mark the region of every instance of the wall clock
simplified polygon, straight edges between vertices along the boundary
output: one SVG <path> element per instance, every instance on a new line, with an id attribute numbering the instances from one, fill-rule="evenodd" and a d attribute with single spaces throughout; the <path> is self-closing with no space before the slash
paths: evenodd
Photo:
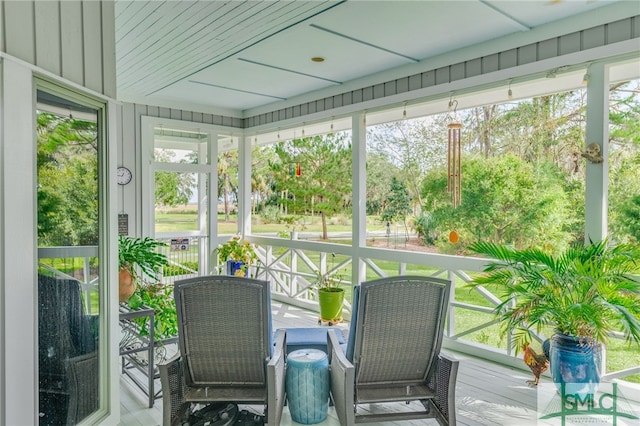
<path id="1" fill-rule="evenodd" d="M 129 183 L 132 179 L 132 173 L 128 168 L 124 167 L 118 167 L 117 172 L 117 183 L 120 185 L 125 185 Z"/>

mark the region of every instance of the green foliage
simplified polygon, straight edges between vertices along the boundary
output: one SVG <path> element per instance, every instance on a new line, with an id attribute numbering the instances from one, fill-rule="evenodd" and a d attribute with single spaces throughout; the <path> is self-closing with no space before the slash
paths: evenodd
<path id="1" fill-rule="evenodd" d="M 405 221 L 407 215 L 412 212 L 411 205 L 411 199 L 404 183 L 395 177 L 392 177 L 389 192 L 387 196 L 384 209 L 381 215 L 382 220 L 392 222 L 399 220 Z"/>
<path id="2" fill-rule="evenodd" d="M 180 205 L 186 205 L 189 201 L 193 193 L 193 188 L 195 185 L 195 180 L 194 175 L 190 173 L 178 172 L 156 171 L 155 176 L 155 203 L 156 207 L 164 206 L 173 207 Z M 176 155 L 172 150 L 156 149 L 155 154 L 156 161 L 171 161 Z M 187 163 L 187 159 L 182 159 L 179 163 Z"/>
<path id="3" fill-rule="evenodd" d="M 447 235 L 451 229 L 464 229 L 467 242 L 485 240 L 512 243 L 519 247 L 533 244 L 539 242 L 558 247 L 563 246 L 570 237 L 563 227 L 573 218 L 569 209 L 561 180 L 552 168 L 541 167 L 536 170 L 532 165 L 511 154 L 486 159 L 474 158 L 464 158 L 462 164 L 463 169 L 462 202 L 455 210 L 446 195 L 446 180 L 443 169 L 438 178 L 432 180 L 424 189 L 424 199 L 430 203 L 433 219 L 440 234 Z"/>
<path id="4" fill-rule="evenodd" d="M 341 288 L 340 285 L 342 281 L 342 277 L 338 275 L 322 274 L 318 273 L 317 277 L 314 283 L 314 287 L 320 290 L 336 291 L 331 289 L 337 289 Z"/>
<path id="5" fill-rule="evenodd" d="M 158 281 L 158 275 L 164 266 L 168 265 L 168 258 L 157 249 L 168 245 L 149 237 L 142 238 L 138 238 L 126 236 L 119 236 L 118 242 L 119 254 L 119 267 L 128 269 L 132 275 L 136 284 L 141 284 L 144 280 L 146 276 L 154 281 Z"/>
<path id="6" fill-rule="evenodd" d="M 640 246 L 628 244 L 613 246 L 606 241 L 587 244 L 576 244 L 563 251 L 554 254 L 535 248 L 516 250 L 509 246 L 487 242 L 477 242 L 468 247 L 473 251 L 494 259 L 487 264 L 484 273 L 474 278 L 470 286 L 488 286 L 496 288 L 503 302 L 495 308 L 503 323 L 504 330 L 513 332 L 516 348 L 521 348 L 523 343 L 531 341 L 531 327 L 540 332 L 545 328 L 551 327 L 561 333 L 606 342 L 609 333 L 616 331 L 623 333 L 628 342 L 640 343 Z"/>
<path id="7" fill-rule="evenodd" d="M 276 192 L 286 192 L 287 197 L 281 201 L 287 208 L 289 214 L 302 214 L 313 211 L 320 212 L 323 223 L 323 240 L 328 238 L 326 220 L 336 213 L 348 209 L 351 198 L 351 146 L 345 134 L 331 134 L 327 135 L 283 141 L 274 147 L 279 161 L 270 163 L 275 174 Z M 295 173 L 299 166 L 300 174 Z"/>
<path id="8" fill-rule="evenodd" d="M 630 236 L 635 242 L 640 242 L 640 195 L 633 195 L 626 203 L 621 206 L 620 214 L 622 217 L 621 223 L 622 231 Z"/>
<path id="9" fill-rule="evenodd" d="M 627 240 L 630 241 L 640 242 L 640 190 L 640 151 L 635 156 L 622 158 L 614 162 L 614 166 L 610 170 L 610 177 L 609 181 L 610 189 L 609 202 L 610 206 L 609 223 L 609 230 L 613 238 L 623 241 Z M 615 152 L 615 157 L 621 157 L 622 153 Z"/>
<path id="10" fill-rule="evenodd" d="M 178 335 L 177 311 L 173 295 L 173 284 L 155 283 L 137 286 L 135 292 L 129 300 L 128 303 L 131 309 L 137 309 L 144 305 L 154 310 L 154 339 L 164 339 Z M 149 331 L 146 327 L 146 321 L 140 318 L 137 324 L 141 326 L 140 335 L 148 335 Z"/>
<path id="11" fill-rule="evenodd" d="M 261 210 L 261 217 L 265 223 L 276 223 L 280 222 L 280 215 L 281 217 L 280 210 L 275 206 L 269 205 Z"/>
<path id="12" fill-rule="evenodd" d="M 368 150 L 366 156 L 366 178 L 368 183 L 366 187 L 366 207 L 368 215 L 380 215 L 383 209 L 387 195 L 387 190 L 391 185 L 391 179 L 395 176 L 401 175 L 401 169 L 392 164 L 384 153 L 371 152 Z"/>
<path id="13" fill-rule="evenodd" d="M 435 241 L 435 223 L 430 213 L 424 213 L 419 216 L 415 218 L 414 217 L 413 228 L 420 238 L 425 245 L 432 245 Z"/>
<path id="14" fill-rule="evenodd" d="M 98 164 L 96 140 L 96 123 L 88 121 L 78 120 L 68 116 L 59 116 L 51 113 L 37 112 L 37 132 L 38 136 L 37 149 L 38 181 L 37 195 L 38 243 L 42 246 L 96 245 L 98 241 Z"/>
<path id="15" fill-rule="evenodd" d="M 194 272 L 198 270 L 198 263 L 195 261 L 181 261 L 180 265 L 176 265 L 172 264 L 166 265 L 163 268 L 163 276 L 168 277 L 189 274 Z"/>
<path id="16" fill-rule="evenodd" d="M 248 241 L 242 239 L 238 236 L 235 236 L 223 244 L 219 245 L 216 252 L 220 261 L 225 262 L 231 260 L 235 262 L 242 262 L 241 271 L 246 272 L 247 268 L 255 263 L 259 260 L 258 256 L 255 250 L 255 246 Z"/>

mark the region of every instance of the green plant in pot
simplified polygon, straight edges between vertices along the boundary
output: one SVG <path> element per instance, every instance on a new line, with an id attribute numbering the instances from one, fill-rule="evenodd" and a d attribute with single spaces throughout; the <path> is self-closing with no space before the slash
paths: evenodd
<path id="1" fill-rule="evenodd" d="M 536 248 L 517 250 L 508 246 L 487 242 L 477 242 L 468 247 L 471 251 L 496 259 L 486 265 L 485 272 L 475 278 L 470 285 L 493 287 L 497 289 L 503 302 L 495 308 L 503 323 L 504 330 L 512 332 L 516 349 L 522 348 L 532 340 L 532 328 L 541 333 L 545 330 L 554 330 L 550 345 L 550 369 L 554 382 L 568 394 L 588 394 L 594 392 L 600 380 L 601 348 L 612 332 L 621 332 L 630 344 L 640 345 L 640 246 L 636 244 L 613 245 L 606 241 L 574 245 L 559 254 L 551 254 Z"/>
<path id="2" fill-rule="evenodd" d="M 145 278 L 149 278 L 156 282 L 163 266 L 168 265 L 168 260 L 166 255 L 158 252 L 158 248 L 166 246 L 166 244 L 149 237 L 141 238 L 125 236 L 119 236 L 118 244 L 119 264 L 119 281 L 120 291 L 119 302 L 126 302 L 134 292 L 137 285 L 143 282 Z"/>
<path id="3" fill-rule="evenodd" d="M 175 302 L 173 295 L 174 284 L 165 284 L 157 282 L 155 283 L 143 283 L 137 286 L 134 293 L 128 301 L 128 304 L 131 309 L 137 309 L 144 305 L 154 310 L 154 338 L 157 340 L 162 340 L 176 336 L 178 333 L 177 314 Z M 141 328 L 139 333 L 143 335 L 148 335 L 147 324 L 143 317 L 142 321 L 137 321 Z"/>
<path id="4" fill-rule="evenodd" d="M 314 284 L 318 291 L 318 298 L 320 310 L 320 318 L 319 322 L 327 322 L 331 325 L 342 321 L 342 310 L 345 294 L 344 290 L 340 285 L 341 281 L 341 277 L 328 274 L 319 274 Z"/>
<path id="5" fill-rule="evenodd" d="M 220 262 L 225 262 L 226 274 L 229 275 L 246 276 L 249 267 L 258 262 L 259 259 L 254 245 L 238 236 L 235 236 L 224 243 L 219 245 L 216 251 Z"/>

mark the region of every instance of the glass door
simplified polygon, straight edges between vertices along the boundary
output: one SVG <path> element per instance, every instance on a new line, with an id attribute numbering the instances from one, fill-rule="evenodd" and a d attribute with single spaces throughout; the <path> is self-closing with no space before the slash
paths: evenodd
<path id="1" fill-rule="evenodd" d="M 99 131 L 101 110 L 68 100 L 43 90 L 37 90 L 37 180 L 38 274 L 39 413 L 40 425 L 76 424 L 99 409 L 101 378 L 99 368 L 99 356 L 101 304 L 99 247 L 101 243 L 99 173 L 101 166 L 100 156 L 103 150 Z"/>

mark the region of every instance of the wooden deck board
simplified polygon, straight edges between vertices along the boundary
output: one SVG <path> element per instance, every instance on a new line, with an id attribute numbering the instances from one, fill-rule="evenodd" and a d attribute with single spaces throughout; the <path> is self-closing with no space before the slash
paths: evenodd
<path id="1" fill-rule="evenodd" d="M 526 381 L 533 377 L 528 371 L 514 369 L 461 354 L 447 351 L 460 360 L 456 391 L 456 402 L 457 424 L 463 426 L 535 425 L 544 423 L 537 422 L 536 408 L 537 390 L 528 386 Z M 149 426 L 162 424 L 162 400 L 157 400 L 152 410 L 146 407 L 147 399 L 138 389 L 121 378 L 121 425 L 134 426 L 142 425 Z M 273 329 L 291 327 L 311 327 L 318 326 L 316 313 L 311 312 L 277 302 L 273 302 L 272 314 L 273 318 Z M 367 423 L 371 426 L 425 426 L 438 424 L 435 420 L 415 420 L 408 421 L 377 423 Z M 321 426 L 338 426 L 339 424 L 334 408 L 330 407 L 328 419 L 316 425 Z M 284 409 L 282 426 L 299 425 L 291 420 L 287 407 Z M 399 403 L 391 408 L 401 410 L 406 408 L 404 403 Z M 255 412 L 261 407 L 243 407 Z M 336 326 L 340 328 L 348 328 L 347 322 Z M 549 383 L 549 379 L 543 378 L 542 383 Z M 363 406 L 360 410 L 367 411 L 369 407 Z"/>

